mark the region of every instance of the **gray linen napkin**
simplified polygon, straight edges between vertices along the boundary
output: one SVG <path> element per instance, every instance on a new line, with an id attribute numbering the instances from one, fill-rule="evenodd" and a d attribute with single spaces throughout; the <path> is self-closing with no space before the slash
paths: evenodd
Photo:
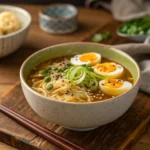
<path id="1" fill-rule="evenodd" d="M 141 17 L 146 15 L 150 15 L 150 1 L 146 0 L 114 0 L 110 1 L 98 0 L 86 0 L 86 6 L 90 6 L 97 7 L 101 6 L 109 10 L 112 14 L 115 19 L 121 21 L 127 21 L 132 19 Z M 149 93 L 150 95 L 150 35 L 145 41 L 144 43 L 137 43 L 139 44 L 133 43 L 127 44 L 113 45 L 114 47 L 119 49 L 127 53 L 136 59 L 141 69 L 142 78 L 141 83 L 140 89 L 145 92 Z"/>
<path id="2" fill-rule="evenodd" d="M 138 63 L 140 67 L 141 71 L 141 81 L 140 90 L 141 90 L 150 94 L 150 37 L 149 37 L 145 40 L 144 44 L 140 43 L 142 44 L 137 44 L 133 43 L 129 44 L 125 44 L 115 45 L 114 47 L 119 49 L 127 53 L 133 57 Z"/>
<path id="3" fill-rule="evenodd" d="M 112 0 L 108 2 L 109 1 L 103 0 L 86 0 L 86 1 L 85 5 L 88 6 L 98 7 L 101 6 L 109 10 L 112 14 L 115 19 L 121 21 L 127 21 L 135 18 L 139 18 L 146 15 L 150 15 L 150 1 L 148 0 Z"/>

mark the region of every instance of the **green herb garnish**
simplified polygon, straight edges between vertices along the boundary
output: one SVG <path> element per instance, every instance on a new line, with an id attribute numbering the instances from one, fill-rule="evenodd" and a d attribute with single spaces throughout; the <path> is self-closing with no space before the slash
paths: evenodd
<path id="1" fill-rule="evenodd" d="M 87 70 L 91 72 L 94 72 L 94 69 L 90 66 L 91 67 L 87 67 Z"/>
<path id="2" fill-rule="evenodd" d="M 70 68 L 72 65 L 68 63 L 69 64 L 65 64 L 64 69 L 63 67 L 64 71 Z"/>
<path id="3" fill-rule="evenodd" d="M 52 67 L 52 71 L 53 70 L 55 71 L 59 69 L 56 67 Z"/>
<path id="4" fill-rule="evenodd" d="M 46 83 L 51 81 L 51 77 L 49 76 L 48 76 L 44 78 L 44 82 L 46 82 Z"/>
<path id="5" fill-rule="evenodd" d="M 110 32 L 107 31 L 106 33 L 102 34 L 104 40 L 105 39 L 109 39 L 111 36 Z"/>
<path id="6" fill-rule="evenodd" d="M 53 84 L 47 84 L 46 88 L 47 90 L 51 90 L 53 88 Z"/>
<path id="7" fill-rule="evenodd" d="M 69 63 L 64 66 L 67 67 L 73 66 Z"/>
<path id="8" fill-rule="evenodd" d="M 101 33 L 94 34 L 93 39 L 92 37 L 92 42 L 98 43 L 106 39 L 109 39 L 111 36 L 110 32 L 106 31 L 108 32 L 103 33 L 105 34 L 99 34 Z"/>
<path id="9" fill-rule="evenodd" d="M 94 70 L 90 65 L 84 64 L 82 66 L 87 68 L 88 71 L 94 72 Z"/>
<path id="10" fill-rule="evenodd" d="M 150 31 L 150 17 L 142 17 L 144 18 L 140 18 L 129 21 L 125 23 L 119 28 L 119 32 L 122 33 L 130 35 L 134 35 L 139 34 L 141 35 L 146 34 L 150 34 L 149 29 Z"/>
<path id="11" fill-rule="evenodd" d="M 89 68 L 90 68 L 94 69 L 93 68 L 88 66 L 87 64 L 85 68 L 85 66 L 73 66 L 69 68 L 69 69 L 65 71 L 65 78 L 74 83 L 75 84 L 80 85 L 80 86 L 92 91 L 93 91 L 99 88 L 99 81 L 106 78 L 106 77 L 96 74 L 93 72 L 92 71 L 94 70 L 89 70 Z"/>
<path id="12" fill-rule="evenodd" d="M 45 75 L 49 73 L 49 70 L 40 70 L 39 73 L 43 75 Z"/>
<path id="13" fill-rule="evenodd" d="M 65 70 L 61 68 L 60 68 L 56 71 L 59 72 L 63 72 Z"/>
<path id="14" fill-rule="evenodd" d="M 102 34 L 94 34 L 93 39 L 92 37 L 92 42 L 98 43 L 102 41 L 103 39 L 103 38 Z"/>

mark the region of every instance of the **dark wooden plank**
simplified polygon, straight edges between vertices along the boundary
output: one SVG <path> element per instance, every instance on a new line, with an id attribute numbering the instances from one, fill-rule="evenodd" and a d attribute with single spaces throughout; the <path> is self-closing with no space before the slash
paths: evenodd
<path id="1" fill-rule="evenodd" d="M 134 41 L 132 41 L 127 38 L 119 37 L 116 32 L 118 28 L 121 24 L 121 23 L 116 21 L 112 19 L 112 20 L 109 21 L 106 25 L 101 27 L 101 26 L 94 31 L 93 34 L 91 31 L 91 34 L 90 34 L 85 37 L 84 37 L 83 41 L 87 42 L 91 42 L 92 40 L 93 35 L 96 33 L 104 33 L 108 31 L 111 33 L 111 38 L 107 39 L 108 40 L 104 40 L 100 43 L 112 45 L 115 44 L 130 43 Z"/>
<path id="2" fill-rule="evenodd" d="M 18 83 L 15 88 L 14 88 L 6 95 L 2 98 L 0 102 L 4 105 L 16 111 L 21 114 L 30 118 L 42 125 L 58 133 L 78 144 L 82 145 L 86 150 L 113 150 L 120 149 L 124 150 L 131 146 L 137 139 L 137 137 L 143 133 L 147 126 L 150 118 L 150 97 L 144 93 L 141 92 L 138 94 L 134 103 L 128 111 L 121 117 L 115 121 L 107 125 L 98 128 L 92 131 L 86 132 L 77 132 L 68 130 L 62 127 L 49 122 L 43 119 L 34 113 L 30 107 L 27 103 L 21 89 L 20 83 Z M 17 123 L 6 116 L 4 114 L 0 113 L 1 120 L 0 129 L 2 131 L 8 132 L 10 134 L 16 137 L 16 136 L 20 138 L 26 139 L 30 143 L 42 149 L 55 150 L 59 149 L 52 144 L 48 142 L 21 126 Z"/>
<path id="3" fill-rule="evenodd" d="M 26 139 L 21 139 L 21 138 L 10 135 L 8 132 L 1 131 L 0 137 L 0 141 L 10 145 L 11 146 L 19 148 L 17 149 L 26 150 L 30 150 L 28 149 L 37 150 L 41 150 L 41 149 L 32 145 L 28 143 L 29 141 L 24 140 Z"/>

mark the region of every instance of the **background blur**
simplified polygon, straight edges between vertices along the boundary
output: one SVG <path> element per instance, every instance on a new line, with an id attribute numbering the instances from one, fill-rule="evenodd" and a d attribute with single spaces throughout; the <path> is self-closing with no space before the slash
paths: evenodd
<path id="1" fill-rule="evenodd" d="M 18 3 L 26 3 L 30 4 L 28 3 L 33 4 L 43 4 L 58 3 L 69 3 L 79 6 L 83 6 L 85 1 L 86 0 L 0 0 L 0 3 L 11 3 L 9 4 Z"/>

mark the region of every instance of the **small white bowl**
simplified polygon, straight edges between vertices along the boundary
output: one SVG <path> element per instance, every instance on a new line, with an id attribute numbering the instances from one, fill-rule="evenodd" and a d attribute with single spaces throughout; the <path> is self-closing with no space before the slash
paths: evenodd
<path id="1" fill-rule="evenodd" d="M 93 43 L 76 42 L 74 43 L 67 43 L 49 47 L 35 53 L 28 58 L 23 64 L 20 71 L 20 77 L 23 91 L 26 98 L 29 104 L 35 112 L 44 118 L 52 122 L 73 130 L 84 131 L 90 130 L 95 128 L 109 123 L 115 120 L 125 113 L 129 108 L 133 102 L 138 91 L 139 87 L 140 70 L 137 64 L 130 56 L 123 52 L 107 46 Z M 41 95 L 35 91 L 26 83 L 26 79 L 31 70 L 37 65 L 44 61 L 62 56 L 70 55 L 88 52 L 91 52 L 91 50 L 94 52 L 100 53 L 102 56 L 117 62 L 121 64 L 127 68 L 132 74 L 135 82 L 131 90 L 123 94 L 113 98 L 97 102 L 87 103 L 64 102 L 48 98 Z"/>
<path id="2" fill-rule="evenodd" d="M 145 40 L 149 35 L 138 35 L 140 34 L 134 35 L 130 35 L 118 32 L 120 31 L 118 29 L 117 32 L 116 32 L 118 36 L 125 37 L 131 40 L 139 42 L 144 42 Z"/>
<path id="3" fill-rule="evenodd" d="M 19 19 L 19 20 L 21 23 L 22 27 L 18 30 L 14 32 L 4 35 L 1 35 L 0 38 L 0 57 L 3 57 L 9 55 L 9 54 L 14 52 L 15 51 L 22 45 L 26 38 L 28 33 L 29 27 L 31 23 L 31 17 L 29 13 L 25 10 L 21 8 L 15 6 L 5 5 L 0 5 L 0 13 L 6 11 L 14 13 Z"/>

